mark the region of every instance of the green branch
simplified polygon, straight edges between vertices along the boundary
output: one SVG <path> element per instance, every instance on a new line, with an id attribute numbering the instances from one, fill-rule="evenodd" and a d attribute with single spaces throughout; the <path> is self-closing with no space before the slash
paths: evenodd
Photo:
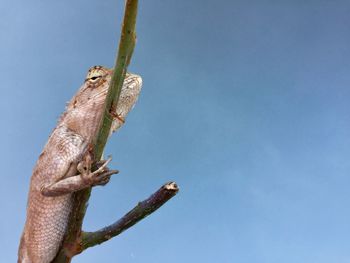
<path id="1" fill-rule="evenodd" d="M 99 160 L 101 157 L 109 135 L 111 127 L 112 121 L 110 114 L 112 110 L 117 108 L 117 105 L 121 91 L 127 69 L 132 56 L 136 41 L 136 34 L 135 29 L 137 12 L 138 0 L 128 0 L 126 1 L 124 18 L 122 28 L 121 37 L 119 45 L 118 54 L 115 64 L 114 71 L 112 77 L 111 82 L 106 99 L 105 108 L 105 112 L 102 120 L 102 124 L 98 135 L 96 141 L 95 150 L 95 154 L 96 160 Z"/>
<path id="2" fill-rule="evenodd" d="M 108 92 L 105 105 L 105 111 L 102 120 L 99 133 L 97 137 L 94 149 L 95 155 L 95 160 L 100 160 L 107 141 L 112 122 L 112 119 L 110 115 L 111 110 L 116 109 L 127 68 L 131 59 L 136 40 L 136 36 L 135 29 L 137 12 L 138 0 L 126 0 L 124 17 L 119 45 L 118 53 L 110 86 Z M 81 242 L 82 223 L 85 215 L 87 204 L 91 193 L 91 189 L 92 188 L 80 191 L 74 194 L 73 209 L 70 219 L 67 234 L 58 254 L 52 263 L 67 263 L 71 262 L 72 257 L 82 251 Z"/>

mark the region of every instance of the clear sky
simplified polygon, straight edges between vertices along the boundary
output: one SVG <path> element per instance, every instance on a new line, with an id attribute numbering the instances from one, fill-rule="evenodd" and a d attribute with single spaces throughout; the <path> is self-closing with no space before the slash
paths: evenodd
<path id="1" fill-rule="evenodd" d="M 85 222 L 85 229 L 91 231 L 111 223 L 166 182 L 174 179 L 182 189 L 179 194 L 154 214 L 118 237 L 75 258 L 74 262 L 144 262 L 297 263 L 350 262 L 350 191 L 350 114 L 350 1 L 297 0 L 277 1 L 258 0 L 246 1 L 201 1 L 141 0 L 137 25 L 138 41 L 130 69 L 143 77 L 144 84 L 141 97 L 122 130 L 110 140 L 106 152 L 115 156 L 111 166 L 122 171 L 104 188 L 96 188 L 93 192 Z M 119 34 L 123 5 L 122 0 L 88 1 L 2 0 L 0 12 L 0 69 L 2 73 L 0 104 L 1 123 L 0 136 L 1 147 L 0 232 L 1 262 L 15 262 L 18 244 L 25 218 L 25 209 L 30 175 L 35 162 L 66 103 L 83 82 L 87 69 L 93 65 L 113 66 Z"/>

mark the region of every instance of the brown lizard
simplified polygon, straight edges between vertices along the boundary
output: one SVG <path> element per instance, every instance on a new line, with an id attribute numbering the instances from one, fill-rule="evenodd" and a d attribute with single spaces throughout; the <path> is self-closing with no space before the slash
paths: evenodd
<path id="1" fill-rule="evenodd" d="M 111 80 L 112 70 L 97 65 L 89 70 L 85 81 L 74 97 L 70 101 L 49 138 L 36 164 L 31 178 L 27 208 L 27 217 L 19 248 L 18 263 L 50 263 L 58 252 L 67 228 L 69 217 L 72 207 L 72 194 L 82 189 L 98 185 L 105 185 L 113 174 L 117 173 L 117 170 L 108 170 L 107 165 L 111 159 L 99 163 L 99 168 L 95 171 L 91 171 L 91 165 L 93 158 L 91 145 L 96 137 L 101 121 L 107 91 Z M 127 73 L 122 88 L 116 111 L 110 113 L 114 118 L 111 133 L 122 125 L 127 114 L 133 107 L 138 97 L 142 84 L 141 76 Z"/>

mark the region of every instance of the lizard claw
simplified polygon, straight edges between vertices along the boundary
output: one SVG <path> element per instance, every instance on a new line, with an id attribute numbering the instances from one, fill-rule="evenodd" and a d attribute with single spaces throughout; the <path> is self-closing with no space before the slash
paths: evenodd
<path id="1" fill-rule="evenodd" d="M 112 158 L 110 155 L 107 160 L 102 160 L 104 161 L 98 162 L 100 163 L 102 162 L 101 166 L 95 171 L 91 174 L 99 174 L 105 170 L 105 168 L 109 169 L 106 167 L 108 164 L 112 159 Z"/>
<path id="2" fill-rule="evenodd" d="M 98 180 L 96 180 L 93 184 L 93 186 L 100 185 L 102 186 L 106 185 L 109 181 L 111 177 L 111 175 L 119 173 L 119 171 L 117 170 L 109 170 L 99 175 Z"/>
<path id="3" fill-rule="evenodd" d="M 125 118 L 122 117 L 117 113 L 113 111 L 110 111 L 110 113 L 113 118 L 118 120 L 124 124 L 125 122 Z"/>
<path id="4" fill-rule="evenodd" d="M 79 171 L 80 175 L 85 182 L 89 185 L 93 186 L 98 185 L 104 185 L 108 183 L 110 179 L 111 175 L 119 173 L 119 171 L 117 170 L 109 170 L 107 166 L 110 162 L 113 159 L 110 157 L 106 160 L 101 161 L 97 163 L 98 169 L 93 172 L 91 170 L 91 161 L 92 163 L 91 157 L 85 157 L 83 161 L 80 162 L 77 166 L 77 170 Z"/>

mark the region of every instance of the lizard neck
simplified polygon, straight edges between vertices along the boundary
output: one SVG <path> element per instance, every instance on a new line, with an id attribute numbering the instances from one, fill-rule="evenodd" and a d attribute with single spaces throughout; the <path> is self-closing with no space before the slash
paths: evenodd
<path id="1" fill-rule="evenodd" d="M 104 108 L 102 104 L 95 103 L 91 103 L 91 105 L 86 105 L 83 110 L 81 109 L 74 109 L 70 111 L 64 116 L 62 120 L 62 124 L 66 126 L 69 129 L 75 132 L 80 135 L 87 140 L 91 142 L 96 136 L 101 123 L 102 113 Z"/>

